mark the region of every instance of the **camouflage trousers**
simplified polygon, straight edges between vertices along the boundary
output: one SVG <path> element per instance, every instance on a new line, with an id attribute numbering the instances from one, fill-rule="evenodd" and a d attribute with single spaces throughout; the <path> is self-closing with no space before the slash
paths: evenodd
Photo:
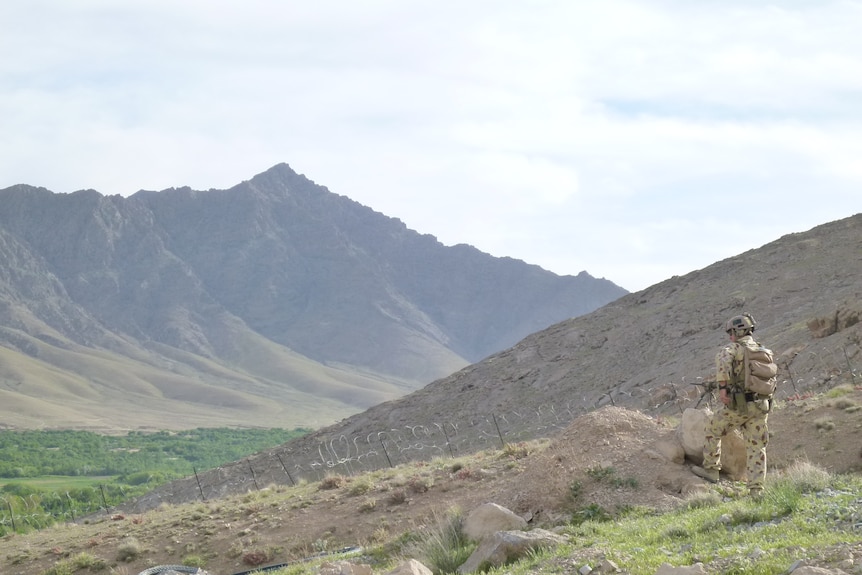
<path id="1" fill-rule="evenodd" d="M 749 488 L 754 489 L 762 488 L 766 473 L 767 465 L 766 449 L 769 437 L 767 422 L 768 412 L 761 410 L 755 402 L 748 402 L 746 411 L 738 411 L 726 406 L 716 412 L 706 426 L 705 442 L 703 452 L 703 468 L 720 470 L 721 446 L 722 438 L 735 429 L 739 429 L 742 435 L 746 452 L 746 465 Z"/>

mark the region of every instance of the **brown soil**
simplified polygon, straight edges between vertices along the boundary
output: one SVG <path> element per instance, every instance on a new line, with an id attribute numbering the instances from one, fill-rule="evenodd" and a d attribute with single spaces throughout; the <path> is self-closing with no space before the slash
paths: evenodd
<path id="1" fill-rule="evenodd" d="M 276 485 L 260 491 L 203 503 L 163 507 L 140 515 L 99 517 L 82 524 L 68 524 L 25 535 L 11 535 L 0 539 L 0 572 L 6 575 L 40 575 L 57 563 L 85 553 L 104 561 L 108 574 L 133 575 L 156 565 L 180 564 L 193 555 L 203 559 L 206 570 L 213 575 L 227 575 L 251 569 L 255 560 L 263 565 L 287 562 L 325 550 L 390 541 L 406 532 L 421 530 L 454 505 L 466 511 L 486 502 L 495 502 L 524 516 L 535 526 L 548 526 L 563 521 L 580 508 L 595 504 L 611 512 L 621 507 L 636 506 L 669 509 L 681 503 L 687 492 L 707 487 L 689 472 L 688 466 L 671 464 L 654 450 L 655 442 L 673 435 L 675 422 L 616 407 L 606 407 L 577 418 L 562 434 L 545 442 L 512 446 L 504 452 L 482 452 L 470 458 L 437 461 L 351 478 L 333 476 L 321 482 L 290 488 Z M 769 449 L 772 473 L 801 458 L 833 472 L 861 472 L 862 463 L 862 409 L 862 388 L 858 388 L 839 399 L 807 398 L 782 402 L 769 418 L 772 437 Z"/>

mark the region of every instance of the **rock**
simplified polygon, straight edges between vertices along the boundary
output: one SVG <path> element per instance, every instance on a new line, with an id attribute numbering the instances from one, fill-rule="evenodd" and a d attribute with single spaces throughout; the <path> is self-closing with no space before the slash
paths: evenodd
<path id="1" fill-rule="evenodd" d="M 193 571 L 191 568 L 185 566 L 169 565 L 162 566 L 158 566 L 147 569 L 137 575 L 209 575 L 208 572 L 199 568 Z"/>
<path id="2" fill-rule="evenodd" d="M 370 566 L 366 564 L 353 564 L 348 561 L 338 561 L 336 562 L 325 562 L 321 564 L 318 571 L 319 575 L 372 575 L 372 570 Z"/>
<path id="3" fill-rule="evenodd" d="M 862 309 L 857 309 L 851 302 L 844 302 L 834 313 L 827 316 L 823 316 L 812 319 L 807 322 L 807 326 L 814 338 L 822 338 L 827 337 L 854 325 L 862 321 Z"/>
<path id="4" fill-rule="evenodd" d="M 676 439 L 662 439 L 656 442 L 651 450 L 650 454 L 655 453 L 663 459 L 680 465 L 684 462 L 686 454 L 684 449 L 679 440 L 675 438 Z"/>
<path id="5" fill-rule="evenodd" d="M 845 575 L 843 571 L 831 570 L 829 569 L 811 566 L 802 566 L 792 571 L 792 575 Z"/>
<path id="6" fill-rule="evenodd" d="M 474 541 L 480 541 L 496 532 L 503 531 L 522 530 L 527 528 L 526 520 L 507 509 L 495 503 L 486 503 L 476 508 L 470 512 L 464 522 L 463 531 L 468 538 Z"/>
<path id="7" fill-rule="evenodd" d="M 663 563 L 656 572 L 656 575 L 705 575 L 707 572 L 702 563 L 696 563 L 690 566 L 674 567 L 666 563 Z"/>
<path id="8" fill-rule="evenodd" d="M 792 571 L 793 575 L 845 575 L 844 571 L 828 569 L 821 567 L 813 567 L 806 565 L 804 566 L 798 567 Z"/>
<path id="9" fill-rule="evenodd" d="M 688 408 L 683 413 L 681 422 L 677 429 L 677 438 L 684 449 L 686 458 L 698 465 L 703 463 L 703 447 L 705 439 L 705 427 L 712 414 L 709 410 L 697 410 Z M 722 472 L 734 480 L 743 480 L 746 475 L 746 458 L 744 444 L 741 434 L 735 430 L 722 439 Z"/>
<path id="10" fill-rule="evenodd" d="M 473 573 L 484 565 L 499 567 L 522 557 L 531 550 L 545 548 L 565 543 L 566 539 L 549 531 L 541 529 L 536 529 L 528 532 L 520 531 L 502 531 L 484 539 L 464 564 L 458 568 L 458 573 L 463 574 Z"/>
<path id="11" fill-rule="evenodd" d="M 414 559 L 409 560 L 400 564 L 396 567 L 387 573 L 387 575 L 433 575 L 433 573 L 430 569 L 420 562 Z"/>

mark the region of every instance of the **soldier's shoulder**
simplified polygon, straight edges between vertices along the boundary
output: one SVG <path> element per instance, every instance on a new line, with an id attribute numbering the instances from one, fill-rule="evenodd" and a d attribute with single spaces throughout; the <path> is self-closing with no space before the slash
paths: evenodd
<path id="1" fill-rule="evenodd" d="M 731 358 L 736 357 L 737 353 L 741 353 L 741 347 L 737 343 L 733 342 L 728 342 L 718 351 L 717 356 L 720 358 Z"/>

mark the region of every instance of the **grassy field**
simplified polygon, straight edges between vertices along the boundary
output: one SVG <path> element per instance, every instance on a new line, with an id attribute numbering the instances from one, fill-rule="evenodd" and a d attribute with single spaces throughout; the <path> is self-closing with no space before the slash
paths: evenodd
<path id="1" fill-rule="evenodd" d="M 47 475 L 49 476 L 32 477 L 16 479 L 0 478 L 0 491 L 6 485 L 25 485 L 46 491 L 61 493 L 71 489 L 96 488 L 101 485 L 114 481 L 117 476 L 63 476 Z"/>

